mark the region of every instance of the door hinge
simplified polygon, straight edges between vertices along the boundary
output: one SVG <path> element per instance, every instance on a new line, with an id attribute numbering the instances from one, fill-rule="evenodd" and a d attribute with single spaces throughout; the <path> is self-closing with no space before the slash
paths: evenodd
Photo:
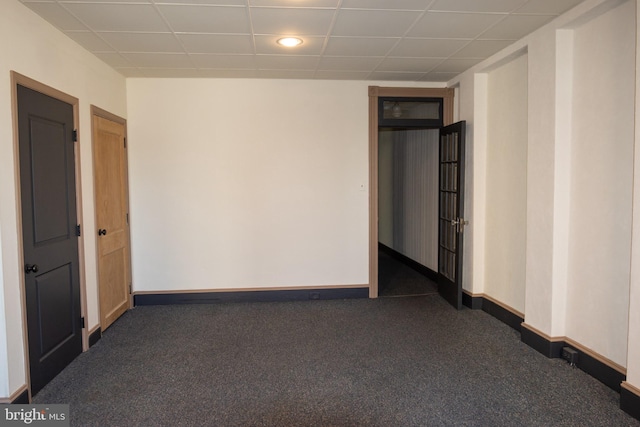
<path id="1" fill-rule="evenodd" d="M 126 222 L 128 226 L 129 224 L 129 213 L 126 213 Z"/>
<path id="2" fill-rule="evenodd" d="M 123 138 L 124 142 L 124 147 L 126 150 L 127 146 L 127 142 L 126 138 L 127 137 Z"/>
<path id="3" fill-rule="evenodd" d="M 73 130 L 72 132 L 72 136 L 73 142 L 77 142 L 78 138 L 78 132 L 77 130 Z"/>
<path id="4" fill-rule="evenodd" d="M 78 224 L 76 226 L 76 236 L 80 237 L 81 235 L 81 226 L 82 225 Z"/>
<path id="5" fill-rule="evenodd" d="M 82 317 L 80 319 L 81 328 L 84 329 L 86 327 L 85 324 L 85 319 L 86 318 Z"/>
<path id="6" fill-rule="evenodd" d="M 129 286 L 129 294 L 132 294 L 132 283 L 130 283 Z"/>

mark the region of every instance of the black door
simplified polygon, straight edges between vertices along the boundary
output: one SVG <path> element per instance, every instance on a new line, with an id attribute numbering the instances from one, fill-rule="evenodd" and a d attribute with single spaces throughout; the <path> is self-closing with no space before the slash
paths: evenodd
<path id="1" fill-rule="evenodd" d="M 76 231 L 76 204 L 73 106 L 64 102 L 18 85 L 18 115 L 23 244 L 25 267 L 25 284 L 31 389 L 33 396 L 77 356 L 82 352 L 78 242 Z"/>
<path id="2" fill-rule="evenodd" d="M 463 232 L 466 222 L 463 217 L 464 173 L 464 160 L 465 130 L 466 122 L 463 121 L 441 128 L 440 133 L 440 158 L 439 165 L 440 169 L 439 188 L 439 220 L 438 291 L 448 302 L 458 309 L 462 308 L 462 258 Z"/>

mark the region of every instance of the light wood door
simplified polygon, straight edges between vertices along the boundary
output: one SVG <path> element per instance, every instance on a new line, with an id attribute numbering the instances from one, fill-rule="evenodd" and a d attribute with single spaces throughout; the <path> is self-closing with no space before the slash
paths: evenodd
<path id="1" fill-rule="evenodd" d="M 107 328 L 130 307 L 130 256 L 128 210 L 128 191 L 125 128 L 124 124 L 93 114 L 93 141 L 94 163 L 98 262 L 101 327 L 103 331 Z"/>

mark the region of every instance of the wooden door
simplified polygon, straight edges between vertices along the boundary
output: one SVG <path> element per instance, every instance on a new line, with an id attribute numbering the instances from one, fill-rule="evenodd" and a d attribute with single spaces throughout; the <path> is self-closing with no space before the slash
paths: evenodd
<path id="1" fill-rule="evenodd" d="M 17 85 L 18 129 L 23 246 L 25 266 L 25 295 L 31 392 L 33 396 L 77 356 L 82 352 L 82 332 L 76 202 L 75 151 L 75 139 L 73 106 L 62 101 L 22 86 Z"/>
<path id="2" fill-rule="evenodd" d="M 124 124 L 93 114 L 93 125 L 94 178 L 95 188 L 99 289 L 101 327 L 103 331 L 107 328 L 130 307 L 130 258 L 128 208 L 128 194 L 125 128 Z"/>
<path id="3" fill-rule="evenodd" d="M 440 158 L 439 165 L 440 169 L 439 188 L 439 237 L 438 270 L 438 291 L 448 302 L 458 309 L 462 309 L 462 259 L 463 233 L 466 222 L 463 217 L 464 213 L 464 162 L 465 130 L 466 122 L 463 121 L 441 128 L 440 133 Z"/>

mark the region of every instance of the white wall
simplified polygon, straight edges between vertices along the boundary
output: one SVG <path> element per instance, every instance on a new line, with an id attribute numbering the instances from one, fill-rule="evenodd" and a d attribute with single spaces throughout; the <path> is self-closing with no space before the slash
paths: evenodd
<path id="1" fill-rule="evenodd" d="M 397 130 L 393 132 L 393 243 L 392 248 L 422 265 L 434 271 L 438 271 L 438 216 L 439 150 L 439 132 L 436 128 L 426 130 Z"/>
<path id="2" fill-rule="evenodd" d="M 133 289 L 137 292 L 368 284 L 368 82 L 257 80 L 129 79 L 128 85 L 130 187 L 132 224 Z"/>
<path id="3" fill-rule="evenodd" d="M 626 3 L 579 26 L 574 31 L 573 116 L 573 132 L 571 156 L 568 285 L 566 334 L 590 348 L 597 349 L 622 366 L 626 365 L 630 264 L 634 128 L 634 118 L 635 52 L 635 6 L 633 2 Z"/>
<path id="4" fill-rule="evenodd" d="M 629 300 L 630 265 L 640 263 L 640 259 L 630 258 L 632 157 L 633 151 L 635 73 L 636 37 L 636 1 L 587 0 L 548 25 L 519 41 L 448 83 L 457 86 L 460 94 L 460 118 L 473 124 L 474 134 L 468 154 L 473 155 L 473 172 L 468 174 L 467 187 L 472 189 L 465 202 L 474 209 L 471 216 L 473 249 L 473 260 L 464 266 L 473 272 L 472 281 L 464 286 L 467 290 L 492 296 L 500 291 L 489 285 L 491 254 L 483 251 L 491 236 L 487 227 L 486 234 L 477 225 L 490 221 L 487 203 L 491 198 L 490 175 L 491 111 L 483 97 L 492 101 L 490 75 L 526 50 L 528 63 L 526 215 L 525 323 L 550 337 L 569 337 L 603 357 L 629 369 L 631 382 L 638 388 L 639 364 L 631 359 L 631 354 L 637 355 L 638 335 L 630 332 L 638 330 L 638 306 Z M 502 201 L 502 208 L 509 209 L 507 201 Z M 632 281 L 632 290 L 637 291 L 637 285 Z"/>
<path id="5" fill-rule="evenodd" d="M 126 90 L 125 79 L 40 18 L 17 1 L 4 1 L 0 18 L 0 124 L 0 226 L 2 233 L 0 238 L 1 268 L 0 282 L 3 304 L 0 308 L 0 338 L 0 353 L 0 398 L 9 397 L 26 383 L 25 354 L 22 331 L 22 307 L 20 289 L 22 270 L 20 263 L 19 241 L 21 237 L 18 229 L 16 206 L 17 200 L 12 123 L 10 70 L 14 71 L 78 98 L 80 110 L 79 137 L 81 160 L 81 173 L 82 215 L 84 234 L 88 320 L 89 328 L 95 327 L 99 321 L 96 281 L 96 257 L 94 233 L 88 231 L 95 229 L 94 218 L 90 110 L 90 104 L 94 104 L 115 114 L 126 116 Z"/>
<path id="6" fill-rule="evenodd" d="M 487 237 L 485 241 L 485 269 L 484 292 L 517 311 L 524 312 L 526 271 L 527 173 L 528 122 L 527 107 L 527 57 L 525 53 L 488 72 L 487 109 L 487 158 L 485 232 Z"/>

